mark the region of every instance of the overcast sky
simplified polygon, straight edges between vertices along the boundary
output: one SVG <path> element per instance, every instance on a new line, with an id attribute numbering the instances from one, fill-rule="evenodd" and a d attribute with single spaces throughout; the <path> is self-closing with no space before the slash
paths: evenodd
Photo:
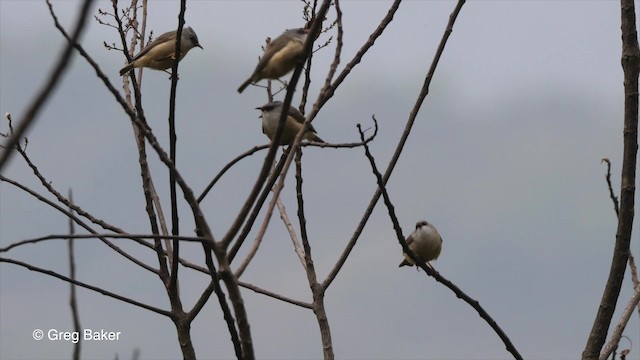
<path id="1" fill-rule="evenodd" d="M 462 9 L 413 130 L 388 187 L 405 235 L 423 218 L 435 224 L 445 241 L 436 268 L 487 309 L 526 359 L 578 358 L 584 347 L 607 279 L 617 224 L 600 159 L 611 158 L 615 190 L 619 188 L 622 147 L 623 101 L 619 1 L 469 1 Z M 469 305 L 421 271 L 396 267 L 403 257 L 386 210 L 380 201 L 344 268 L 325 294 L 336 359 L 510 359 L 500 339 Z M 266 143 L 255 108 L 267 102 L 264 89 L 250 86 L 241 96 L 235 90 L 252 72 L 266 37 L 303 25 L 300 1 L 211 1 L 189 1 L 185 20 L 197 33 L 204 50 L 193 49 L 181 63 L 177 102 L 178 168 L 197 195 L 228 161 L 251 147 Z M 64 193 L 72 187 L 76 204 L 94 215 L 131 233 L 149 233 L 134 139 L 129 120 L 84 60 L 77 56 L 29 134 L 28 155 L 57 189 Z M 444 1 L 404 1 L 391 24 L 313 122 L 319 136 L 331 143 L 358 141 L 357 123 L 370 127 L 372 114 L 379 120 L 379 135 L 370 148 L 384 170 L 398 141 L 455 3 Z M 305 148 L 303 161 L 307 224 L 319 279 L 325 279 L 355 229 L 377 185 L 362 149 Z M 34 329 L 72 331 L 67 283 L 5 263 L 0 268 L 0 359 L 69 359 L 73 347 L 69 342 L 32 339 Z M 0 114 L 11 113 L 16 123 L 45 80 L 64 45 L 43 1 L 0 0 Z M 181 358 L 175 328 L 168 319 L 86 290 L 78 289 L 82 328 L 123 332 L 118 341 L 83 343 L 84 359 L 129 358 L 136 347 L 144 360 Z M 323 358 L 318 326 L 313 312 L 243 290 L 257 358 L 311 359 Z M 170 308 L 160 280 L 119 257 L 96 239 L 76 241 L 78 279 L 165 309 Z M 277 213 L 258 253 L 241 280 L 305 301 L 312 301 L 307 281 Z M 6 183 L 0 186 L 0 246 L 33 237 L 67 233 L 67 218 Z M 256 178 L 265 155 L 264 151 L 237 164 L 201 203 L 215 236 L 224 235 Z M 389 9 L 390 1 L 342 1 L 345 36 L 341 67 L 350 60 Z M 233 358 L 233 349 L 217 302 L 212 298 L 191 327 L 198 359 Z M 168 145 L 167 124 L 170 82 L 166 73 L 149 70 L 143 76 L 143 104 L 148 121 L 163 145 Z M 117 73 L 125 61 L 121 52 L 106 50 L 102 42 L 119 43 L 116 31 L 91 19 L 82 43 L 119 90 L 123 84 Z M 14 249 L 1 255 L 67 274 L 67 244 L 61 240 Z M 148 27 L 157 35 L 176 28 L 179 1 L 150 1 Z M 313 103 L 329 67 L 335 42 L 315 54 L 310 99 Z M 189 309 L 208 281 L 204 275 L 183 269 L 181 283 L 184 304 Z M 15 155 L 2 174 L 46 194 L 23 161 Z M 154 180 L 169 214 L 168 175 L 155 154 L 149 151 Z M 79 1 L 56 1 L 53 7 L 70 32 Z M 290 172 L 282 197 L 293 221 L 296 213 L 295 180 Z M 639 317 L 633 316 L 625 333 L 635 342 L 629 358 L 640 359 Z M 116 243 L 155 267 L 154 256 L 125 240 Z M 185 244 L 180 254 L 203 265 L 200 246 Z M 181 231 L 190 237 L 194 224 L 185 206 L 181 207 Z M 614 323 L 630 296 L 632 284 L 626 276 Z M 91 12 L 111 11 L 110 2 L 100 1 Z M 632 238 L 632 253 L 638 257 L 637 231 Z M 3 118 L 0 131 L 8 131 Z"/>

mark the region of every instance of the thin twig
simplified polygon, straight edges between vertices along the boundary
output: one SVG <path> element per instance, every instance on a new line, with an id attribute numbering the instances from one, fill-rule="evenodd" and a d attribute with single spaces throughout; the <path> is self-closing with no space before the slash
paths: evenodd
<path id="1" fill-rule="evenodd" d="M 320 91 L 317 100 L 308 116 L 311 122 L 314 119 L 318 112 L 322 107 L 333 95 L 338 87 L 346 78 L 356 65 L 361 62 L 363 57 L 374 44 L 378 37 L 380 37 L 386 28 L 391 22 L 400 5 L 401 0 L 395 0 L 389 9 L 387 13 L 378 26 L 370 36 L 368 40 L 358 51 L 350 62 L 345 65 L 345 67 L 332 84 L 329 78 L 333 78 L 335 71 L 329 71 L 327 78 L 323 87 Z"/>
<path id="2" fill-rule="evenodd" d="M 91 234 L 79 234 L 57 235 L 53 234 L 30 239 L 27 239 L 12 243 L 5 247 L 0 247 L 0 253 L 9 251 L 17 247 L 29 244 L 35 244 L 41 242 L 50 240 L 71 239 L 91 239 L 96 238 L 129 239 L 137 242 L 141 239 L 164 239 L 203 243 L 208 241 L 206 238 L 168 235 L 150 234 L 130 234 L 126 233 L 106 234 L 93 233 Z M 151 245 L 147 246 L 152 249 Z M 73 219 L 73 216 L 68 218 Z"/>
<path id="3" fill-rule="evenodd" d="M 23 119 L 18 125 L 16 130 L 3 146 L 4 150 L 0 155 L 0 173 L 8 160 L 13 154 L 13 150 L 30 127 L 57 86 L 65 73 L 68 67 L 74 45 L 80 38 L 84 30 L 89 13 L 93 0 L 84 0 L 81 6 L 71 38 L 71 40 L 66 45 L 51 73 L 50 77 L 28 107 L 25 115 Z M 48 7 L 53 10 L 49 0 L 47 0 Z"/>
<path id="4" fill-rule="evenodd" d="M 202 201 L 217 182 L 230 168 L 241 160 L 261 150 L 269 148 L 269 144 L 266 145 L 256 146 L 252 148 L 241 154 L 225 165 L 207 186 L 203 191 L 201 195 L 197 198 L 198 204 Z"/>
<path id="5" fill-rule="evenodd" d="M 42 202 L 46 204 L 65 215 L 67 217 L 74 220 L 78 225 L 93 234 L 97 234 L 97 232 L 72 213 L 67 211 L 63 208 L 29 188 L 14 180 L 9 179 L 2 175 L 0 175 L 0 181 L 3 181 L 17 187 Z M 153 273 L 158 274 L 158 270 L 154 269 L 127 253 L 104 238 L 100 238 L 100 240 L 115 251 L 137 265 Z M 141 239 L 132 238 L 136 242 L 147 247 L 152 248 L 152 246 Z M 13 246 L 11 245 L 4 249 L 8 250 Z M 118 232 L 115 228 L 110 230 Z M 121 234 L 125 231 L 120 230 Z M 77 207 L 73 208 L 77 210 Z"/>
<path id="6" fill-rule="evenodd" d="M 69 263 L 69 278 L 74 281 L 76 280 L 75 253 L 74 255 L 74 240 L 72 237 L 75 233 L 74 221 L 70 218 L 68 219 L 69 231 L 68 243 Z M 77 302 L 76 287 L 75 283 L 70 283 L 70 305 L 74 330 L 77 334 L 81 331 L 81 327 Z M 80 360 L 81 349 L 82 343 L 82 339 L 79 339 L 74 345 L 73 356 L 73 360 Z M 68 197 L 70 202 L 73 203 L 72 190 L 69 188 Z M 68 209 L 69 212 L 72 212 L 72 209 Z"/>
<path id="7" fill-rule="evenodd" d="M 613 351 L 617 346 L 622 336 L 622 334 L 634 310 L 640 302 L 640 288 L 637 287 L 634 292 L 630 299 L 621 316 L 619 321 L 614 330 L 610 340 L 603 349 L 599 357 L 599 360 L 606 360 Z"/>
<path id="8" fill-rule="evenodd" d="M 297 236 L 284 205 L 281 199 L 282 198 L 278 198 L 276 204 L 278 208 L 282 220 L 284 224 L 287 229 L 294 248 L 294 250 L 300 261 L 304 269 L 306 266 L 304 254 L 303 246 Z"/>
<path id="9" fill-rule="evenodd" d="M 311 304 L 286 297 L 275 293 L 245 282 L 239 281 L 240 286 L 251 290 L 257 293 L 285 302 L 301 307 L 309 309 L 313 308 Z"/>
<path id="10" fill-rule="evenodd" d="M 247 217 L 244 225 L 237 239 L 229 251 L 229 262 L 233 261 L 244 241 L 248 235 L 264 203 L 272 190 L 278 175 L 283 167 L 285 162 L 286 155 L 284 153 L 281 158 L 272 171 L 259 197 L 255 202 L 253 209 Z"/>
<path id="11" fill-rule="evenodd" d="M 611 178 L 611 163 L 609 159 L 608 158 L 604 158 L 600 161 L 606 163 L 607 167 L 607 171 L 605 177 L 607 184 L 611 200 L 612 200 L 615 212 L 617 217 L 619 218 L 619 204 L 618 199 L 613 189 Z"/>
<path id="12" fill-rule="evenodd" d="M 241 154 L 225 165 L 207 186 L 198 198 L 198 203 L 200 203 L 208 194 L 213 187 L 227 171 L 241 160 L 259 151 L 270 148 L 270 144 L 255 146 Z M 364 142 L 338 143 L 327 143 L 305 142 L 300 144 L 301 147 L 306 147 L 337 148 L 353 148 L 362 146 Z M 365 141 L 365 143 L 371 142 L 375 137 L 377 133 L 377 130 L 373 135 L 368 137 Z"/>
<path id="13" fill-rule="evenodd" d="M 254 257 L 258 250 L 263 239 L 273 214 L 274 204 L 279 198 L 272 198 L 271 202 L 266 211 L 263 221 L 251 247 L 248 252 L 245 258 L 236 269 L 235 276 L 239 279 L 242 275 Z"/>
<path id="14" fill-rule="evenodd" d="M 334 52 L 334 59 L 331 65 L 323 86 L 323 89 L 329 89 L 334 76 L 340 63 L 341 53 L 343 45 L 343 33 L 342 12 L 340 6 L 339 0 L 334 0 L 334 6 L 336 11 L 337 39 L 336 44 L 336 48 Z M 364 55 L 364 53 L 360 56 Z"/>
<path id="15" fill-rule="evenodd" d="M 54 277 L 67 282 L 72 283 L 83 288 L 97 292 L 101 294 L 130 304 L 156 313 L 164 316 L 171 317 L 171 312 L 145 304 L 95 286 L 90 285 L 76 280 L 73 280 L 56 272 L 40 268 L 17 260 L 1 257 L 0 258 L 0 262 L 8 263 L 20 266 L 28 269 L 28 270 L 40 273 Z"/>

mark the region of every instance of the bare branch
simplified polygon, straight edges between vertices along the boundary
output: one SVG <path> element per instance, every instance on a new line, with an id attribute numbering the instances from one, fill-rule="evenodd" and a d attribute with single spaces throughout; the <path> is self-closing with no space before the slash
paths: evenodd
<path id="1" fill-rule="evenodd" d="M 216 270 L 212 257 L 210 249 L 203 244 L 203 248 L 205 255 L 205 261 L 214 284 L 214 289 L 218 298 L 232 341 L 237 359 L 253 359 L 253 350 L 251 342 L 251 337 L 246 337 L 241 335 L 249 330 L 243 328 L 238 330 L 235 325 L 237 322 L 238 328 L 243 327 L 248 327 L 248 322 L 243 311 L 239 314 L 240 318 L 236 321 L 233 316 L 220 286 L 215 284 L 219 284 L 218 272 Z M 235 310 L 238 306 L 234 301 L 234 296 L 230 295 Z M 220 274 L 223 276 L 229 276 L 230 271 Z M 228 264 L 224 264 L 228 269 Z M 240 336 L 237 334 L 240 330 Z"/>
<path id="2" fill-rule="evenodd" d="M 84 30 L 88 16 L 93 0 L 84 0 L 77 18 L 75 27 L 71 39 L 60 56 L 48 80 L 28 107 L 23 120 L 19 123 L 15 132 L 7 141 L 7 143 L 3 145 L 4 149 L 0 155 L 0 172 L 12 154 L 14 149 L 20 140 L 37 117 L 40 111 L 51 95 L 59 83 L 67 68 L 71 57 L 74 44 L 78 42 Z M 51 5 L 48 0 L 47 3 L 56 22 L 58 22 L 53 13 Z"/>
<path id="3" fill-rule="evenodd" d="M 267 209 L 263 221 L 251 247 L 248 252 L 245 258 L 236 269 L 235 276 L 239 279 L 242 275 L 251 261 L 254 257 L 262 241 L 267 229 L 273 214 L 274 204 L 279 198 L 273 197 L 270 204 Z"/>
<path id="4" fill-rule="evenodd" d="M 237 239 L 229 251 L 229 262 L 232 262 L 250 231 L 261 209 L 276 181 L 285 163 L 286 154 L 283 154 L 277 165 L 276 165 L 264 187 L 259 197 L 255 203 L 252 212 L 247 217 L 244 226 Z"/>
<path id="5" fill-rule="evenodd" d="M 423 86 L 412 110 L 409 115 L 405 129 L 400 139 L 383 177 L 383 184 L 386 185 L 403 150 L 416 118 L 424 100 L 428 94 L 430 83 L 440 58 L 444 51 L 448 39 L 453 29 L 456 19 L 466 0 L 459 0 L 455 8 L 450 15 L 449 21 L 425 78 Z M 381 195 L 381 191 L 379 187 L 374 194 L 348 244 L 336 264 L 323 283 L 323 287 L 327 288 L 335 278 L 349 256 Z M 390 11 L 391 17 L 393 16 L 391 9 Z M 337 81 L 341 81 L 339 76 Z M 380 27 L 384 28 L 383 23 Z"/>
<path id="6" fill-rule="evenodd" d="M 311 304 L 286 297 L 267 290 L 263 289 L 251 284 L 239 281 L 240 286 L 251 290 L 257 293 L 271 297 L 275 299 L 279 300 L 301 307 L 309 309 L 313 308 Z"/>
<path id="7" fill-rule="evenodd" d="M 456 296 L 466 302 L 475 309 L 478 313 L 498 335 L 505 345 L 507 350 L 513 355 L 515 359 L 521 360 L 523 359 L 506 334 L 491 317 L 480 305 L 478 301 L 470 297 L 450 281 L 446 279 L 431 267 L 427 266 L 423 261 L 419 261 L 419 259 L 416 255 L 408 246 L 396 216 L 394 207 L 386 190 L 382 176 L 378 170 L 373 155 L 371 154 L 367 145 L 364 146 L 366 156 L 370 163 L 373 172 L 376 178 L 379 189 L 381 192 L 396 234 L 397 238 L 403 249 L 403 251 L 409 255 L 416 265 L 423 269 L 427 275 L 431 276 L 454 292 Z M 358 123 L 358 128 L 362 139 L 364 135 Z"/>
<path id="8" fill-rule="evenodd" d="M 69 278 L 52 271 L 40 268 L 17 260 L 1 257 L 0 258 L 0 262 L 8 263 L 20 266 L 28 269 L 29 270 L 51 276 L 56 278 L 76 285 L 101 294 L 130 304 L 156 313 L 164 316 L 171 317 L 171 312 L 142 303 L 103 289 L 98 287 L 94 286 L 75 280 Z"/>
<path id="9" fill-rule="evenodd" d="M 15 186 L 36 198 L 40 201 L 50 206 L 63 214 L 69 218 L 74 220 L 77 224 L 93 234 L 98 233 L 88 225 L 83 222 L 82 220 L 51 201 L 45 198 L 41 195 L 21 184 L 15 181 L 0 175 L 0 181 L 3 181 Z M 115 251 L 137 265 L 147 270 L 157 274 L 158 271 L 143 263 L 134 257 L 125 252 L 104 238 L 99 239 Z M 152 248 L 152 246 L 140 239 L 132 238 L 136 242 L 147 247 Z M 116 232 L 124 233 L 124 231 L 114 228 L 112 229 L 108 229 Z M 8 250 L 13 246 L 11 245 L 4 249 Z M 75 210 L 78 207 L 74 207 Z"/>
<path id="10" fill-rule="evenodd" d="M 614 192 L 611 180 L 611 163 L 609 159 L 608 158 L 604 158 L 600 161 L 607 164 L 607 172 L 605 177 L 606 179 L 611 200 L 612 200 L 615 212 L 617 217 L 619 217 L 619 204 L 618 199 Z"/>
<path id="11" fill-rule="evenodd" d="M 339 0 L 334 0 L 334 5 L 336 12 L 337 37 L 336 48 L 334 54 L 334 59 L 331 65 L 323 86 L 323 89 L 329 89 L 334 76 L 340 63 L 341 54 L 343 45 L 343 32 L 342 13 Z"/>
<path id="12" fill-rule="evenodd" d="M 50 235 L 19 241 L 11 244 L 5 247 L 0 247 L 0 253 L 5 252 L 17 247 L 29 244 L 34 244 L 49 240 L 72 239 L 91 239 L 95 238 L 104 239 L 108 238 L 119 239 L 129 239 L 137 242 L 141 239 L 147 238 L 150 239 L 164 239 L 186 241 L 204 243 L 209 239 L 198 237 L 174 236 L 170 235 L 148 234 L 129 234 L 125 233 L 111 234 L 103 234 L 93 233 L 91 234 L 56 235 Z M 147 245 L 151 249 L 153 249 L 151 245 Z M 74 219 L 71 216 L 70 219 Z"/>
<path id="13" fill-rule="evenodd" d="M 366 43 L 360 48 L 354 57 L 345 67 L 334 82 L 330 85 L 330 77 L 333 78 L 335 70 L 329 72 L 324 86 L 320 91 L 318 98 L 309 116 L 311 119 L 315 118 L 317 112 L 333 95 L 338 86 L 343 82 L 351 71 L 362 59 L 367 52 L 374 44 L 377 38 L 382 35 L 388 24 L 392 21 L 396 11 L 397 11 L 402 0 L 395 0 L 388 11 L 386 16 L 382 20 L 378 26 L 370 36 Z M 340 14 L 339 10 L 339 4 L 336 11 Z M 341 26 L 338 26 L 339 34 Z M 340 39 L 337 43 L 340 44 Z M 334 57 L 334 63 L 336 62 Z"/>
<path id="14" fill-rule="evenodd" d="M 622 336 L 622 334 L 633 312 L 640 302 L 640 287 L 636 287 L 634 293 L 629 301 L 622 314 L 620 320 L 616 326 L 610 340 L 604 348 L 602 352 L 599 357 L 599 360 L 606 360 L 610 356 L 614 349 L 618 344 Z"/>
<path id="15" fill-rule="evenodd" d="M 230 168 L 241 160 L 259 151 L 264 149 L 268 149 L 270 145 L 266 145 L 256 146 L 239 155 L 230 162 L 226 164 L 208 185 L 202 193 L 197 200 L 199 204 L 205 197 L 208 193 L 217 182 Z"/>
<path id="16" fill-rule="evenodd" d="M 302 157 L 302 152 L 299 148 L 296 153 L 296 157 L 295 161 L 296 167 L 296 193 L 298 208 L 297 214 L 300 227 L 300 232 L 304 250 L 305 268 L 309 285 L 313 296 L 313 311 L 316 317 L 320 330 L 324 356 L 325 359 L 334 359 L 330 327 L 324 305 L 324 299 L 325 289 L 317 280 L 317 276 L 312 258 L 310 245 L 306 227 L 306 219 L 304 211 L 304 203 L 302 187 L 303 182 L 301 161 Z"/>
<path id="17" fill-rule="evenodd" d="M 78 307 L 77 306 L 76 285 L 72 282 L 70 285 L 70 305 L 74 330 L 78 334 L 81 329 Z M 70 236 L 68 239 L 69 267 L 69 276 L 71 280 L 75 281 L 76 279 L 74 245 L 74 239 Z M 74 343 L 73 360 L 80 360 L 80 357 L 82 340 L 78 338 L 78 342 Z M 75 235 L 74 221 L 69 217 L 69 235 L 71 236 Z M 73 203 L 71 189 L 69 189 L 68 196 L 70 202 Z M 68 209 L 69 212 L 72 212 L 72 209 Z"/>
<path id="18" fill-rule="evenodd" d="M 284 223 L 288 231 L 293 244 L 294 250 L 298 257 L 301 262 L 302 266 L 306 269 L 306 265 L 305 261 L 304 252 L 302 244 L 299 240 L 293 227 L 281 198 L 278 198 L 276 204 L 281 215 L 281 219 Z"/>

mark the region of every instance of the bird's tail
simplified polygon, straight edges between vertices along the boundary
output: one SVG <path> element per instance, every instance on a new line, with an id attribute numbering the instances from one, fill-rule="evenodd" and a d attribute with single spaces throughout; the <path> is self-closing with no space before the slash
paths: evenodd
<path id="1" fill-rule="evenodd" d="M 399 264 L 399 267 L 408 266 L 412 266 L 412 264 L 408 261 L 405 259 Z"/>
<path id="2" fill-rule="evenodd" d="M 237 91 L 240 93 L 242 93 L 246 88 L 247 87 L 253 82 L 253 77 L 251 77 L 245 81 L 238 89 Z"/>
<path id="3" fill-rule="evenodd" d="M 313 132 L 307 132 L 307 134 L 306 138 L 311 141 L 322 143 L 327 143 Z"/>
<path id="4" fill-rule="evenodd" d="M 128 72 L 134 68 L 134 66 L 133 62 L 128 64 L 120 70 L 120 76 L 123 76 Z"/>

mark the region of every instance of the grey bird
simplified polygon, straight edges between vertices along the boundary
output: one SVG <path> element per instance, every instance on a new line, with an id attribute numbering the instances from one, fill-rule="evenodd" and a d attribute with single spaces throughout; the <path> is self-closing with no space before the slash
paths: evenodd
<path id="1" fill-rule="evenodd" d="M 247 86 L 263 79 L 277 79 L 293 70 L 299 57 L 302 55 L 304 46 L 309 30 L 302 28 L 292 29 L 287 30 L 275 39 L 269 42 L 266 46 L 262 56 L 252 75 L 238 88 L 238 92 L 242 93 Z"/>
<path id="2" fill-rule="evenodd" d="M 137 68 L 146 67 L 157 70 L 165 70 L 174 66 L 175 57 L 176 37 L 177 31 L 172 31 L 163 34 L 150 43 L 135 56 L 132 61 L 120 70 L 120 75 L 122 76 L 132 69 Z M 195 32 L 191 27 L 187 27 L 182 30 L 180 49 L 180 60 L 194 47 L 198 47 L 202 49 Z"/>
<path id="3" fill-rule="evenodd" d="M 262 110 L 262 131 L 271 141 L 275 135 L 283 107 L 283 103 L 279 101 L 273 101 L 255 109 Z M 290 106 L 285 124 L 281 136 L 279 145 L 286 145 L 291 144 L 302 127 L 305 120 L 304 115 L 297 109 L 291 106 Z M 304 139 L 316 142 L 324 143 L 326 142 L 316 135 L 316 131 L 310 123 L 309 126 L 302 139 Z"/>
<path id="4" fill-rule="evenodd" d="M 436 260 L 439 256 L 442 248 L 442 239 L 436 228 L 431 224 L 426 221 L 420 221 L 416 223 L 415 230 L 410 234 L 406 240 L 409 247 L 422 261 L 427 263 L 432 260 Z M 403 253 L 404 259 L 399 265 L 399 267 L 406 266 L 411 266 L 415 265 L 414 261 L 405 253 Z"/>

